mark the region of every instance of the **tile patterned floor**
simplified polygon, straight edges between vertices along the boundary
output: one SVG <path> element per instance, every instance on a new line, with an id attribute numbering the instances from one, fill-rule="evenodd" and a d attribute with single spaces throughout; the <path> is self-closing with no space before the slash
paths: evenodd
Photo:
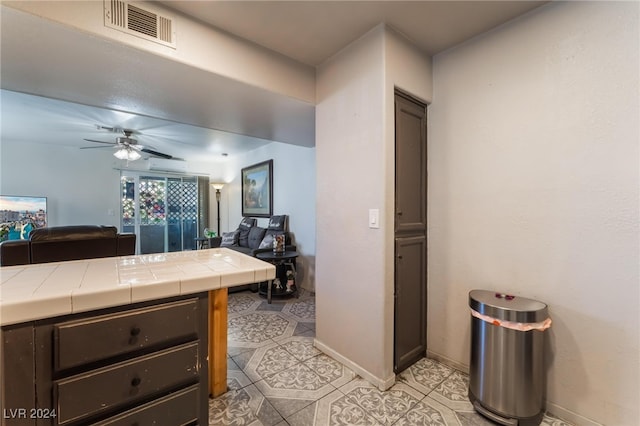
<path id="1" fill-rule="evenodd" d="M 423 359 L 397 376 L 396 384 L 389 390 L 382 392 L 336 361 L 317 350 L 313 345 L 315 334 L 315 300 L 312 294 L 302 292 L 299 298 L 275 300 L 269 305 L 263 297 L 249 291 L 229 294 L 228 315 L 228 393 L 209 401 L 209 425 L 294 426 L 328 425 L 403 426 L 433 425 L 488 426 L 495 425 L 475 412 L 467 397 L 468 375 L 430 359 Z M 571 426 L 562 420 L 546 415 L 541 425 L 548 426 Z"/>

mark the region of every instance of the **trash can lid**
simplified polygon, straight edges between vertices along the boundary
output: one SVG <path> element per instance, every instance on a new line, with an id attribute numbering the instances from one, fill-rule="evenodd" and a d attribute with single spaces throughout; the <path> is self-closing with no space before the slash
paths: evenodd
<path id="1" fill-rule="evenodd" d="M 469 292 L 469 306 L 474 310 L 480 313 L 500 320 L 525 323 L 530 323 L 541 322 L 548 318 L 547 304 L 538 301 L 518 296 L 514 296 L 485 290 L 473 290 Z"/>

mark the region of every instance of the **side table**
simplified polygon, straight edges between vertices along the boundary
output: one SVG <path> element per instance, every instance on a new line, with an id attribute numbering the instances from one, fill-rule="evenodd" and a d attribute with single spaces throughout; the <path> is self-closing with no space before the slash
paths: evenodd
<path id="1" fill-rule="evenodd" d="M 213 238 L 197 237 L 199 238 L 194 238 L 194 239 L 196 243 L 196 250 L 198 250 L 210 248 L 215 248 L 220 247 L 222 237 L 211 237 Z"/>
<path id="2" fill-rule="evenodd" d="M 275 253 L 271 251 L 266 252 L 261 252 L 256 254 L 256 257 L 261 260 L 271 263 L 277 267 L 283 265 L 288 267 L 293 272 L 294 280 L 294 289 L 290 292 L 283 291 L 275 294 L 279 295 L 291 295 L 295 294 L 299 298 L 298 288 L 295 282 L 297 274 L 295 264 L 295 260 L 298 256 L 297 251 L 286 251 L 282 253 Z M 267 282 L 267 300 L 269 304 L 271 304 L 273 291 L 272 289 L 274 280 L 279 278 L 276 274 L 276 278 Z"/>
<path id="3" fill-rule="evenodd" d="M 196 237 L 198 238 L 194 238 L 196 245 L 196 250 L 199 250 L 208 248 L 208 238 L 200 237 Z"/>

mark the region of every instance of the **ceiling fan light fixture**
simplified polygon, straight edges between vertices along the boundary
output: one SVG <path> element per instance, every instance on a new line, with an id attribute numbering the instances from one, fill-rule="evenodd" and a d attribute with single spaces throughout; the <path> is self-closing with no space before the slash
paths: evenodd
<path id="1" fill-rule="evenodd" d="M 141 158 L 141 156 L 138 152 L 134 150 L 129 147 L 123 147 L 115 152 L 113 155 L 117 158 L 122 160 L 133 161 L 137 160 Z"/>

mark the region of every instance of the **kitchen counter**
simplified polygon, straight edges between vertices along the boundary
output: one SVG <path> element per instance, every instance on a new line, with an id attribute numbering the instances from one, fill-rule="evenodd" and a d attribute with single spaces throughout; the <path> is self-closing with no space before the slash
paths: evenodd
<path id="1" fill-rule="evenodd" d="M 105 258 L 5 267 L 0 268 L 0 326 L 146 301 L 219 289 L 268 280 L 275 278 L 275 267 L 257 259 L 229 249 L 218 248 L 214 249 Z"/>
<path id="2" fill-rule="evenodd" d="M 89 317 L 96 311 L 107 309 L 127 309 L 128 304 L 134 308 L 142 303 L 147 305 L 177 297 L 208 294 L 208 301 L 205 305 L 205 323 L 208 316 L 208 338 L 201 340 L 208 345 L 208 382 L 208 394 L 214 397 L 226 392 L 227 312 L 227 288 L 241 285 L 275 279 L 275 266 L 227 248 L 214 249 L 81 260 L 7 267 L 0 267 L 0 325 L 4 331 L 33 323 L 35 327 L 44 322 L 78 316 Z"/>

